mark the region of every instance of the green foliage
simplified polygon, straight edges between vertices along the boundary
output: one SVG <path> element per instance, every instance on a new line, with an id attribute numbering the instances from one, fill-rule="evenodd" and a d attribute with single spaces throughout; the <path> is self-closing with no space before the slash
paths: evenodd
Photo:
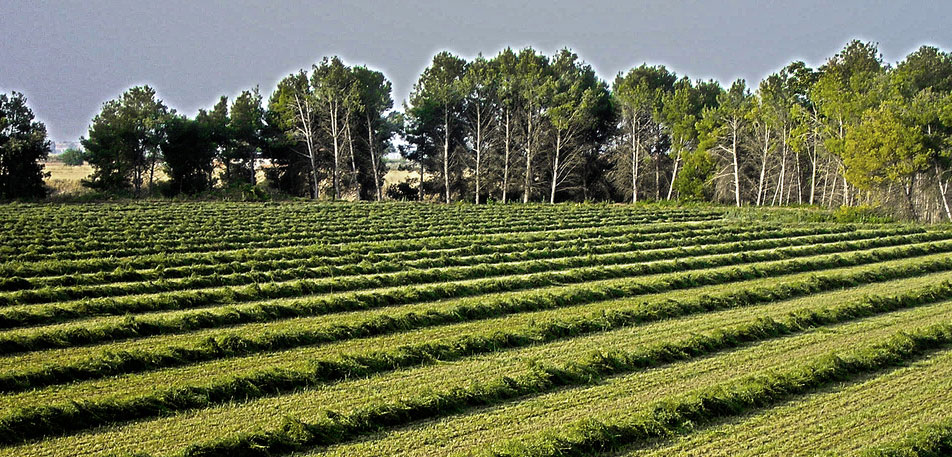
<path id="1" fill-rule="evenodd" d="M 81 166 L 85 161 L 84 154 L 81 150 L 74 148 L 67 148 L 60 156 L 60 158 L 65 165 L 72 166 Z"/>
<path id="2" fill-rule="evenodd" d="M 193 194 L 210 190 L 213 182 L 214 160 L 217 154 L 217 144 L 214 138 L 214 127 L 210 119 L 200 113 L 199 117 L 195 120 L 190 120 L 184 117 L 176 116 L 171 116 L 165 126 L 165 140 L 161 146 L 166 172 L 170 179 L 171 191 L 174 194 L 184 193 Z"/>
<path id="3" fill-rule="evenodd" d="M 252 90 L 245 90 L 234 100 L 230 109 L 227 128 L 230 140 L 222 150 L 220 157 L 225 166 L 225 172 L 222 178 L 226 187 L 239 186 L 246 184 L 254 185 L 256 181 L 256 162 L 260 155 L 263 140 L 262 135 L 265 126 L 264 121 L 264 110 L 262 106 L 262 97 L 256 88 Z"/>
<path id="4" fill-rule="evenodd" d="M 32 110 L 27 106 L 25 97 L 22 93 L 14 92 L 10 95 L 0 93 L 0 200 L 43 198 L 47 192 L 42 180 L 46 177 L 41 162 L 48 158 L 52 143 L 47 138 L 45 124 L 35 120 Z"/>
<path id="5" fill-rule="evenodd" d="M 711 178 L 716 168 L 716 161 L 703 144 L 696 149 L 684 151 L 682 155 L 683 167 L 676 178 L 674 185 L 678 193 L 679 199 L 687 201 L 709 201 L 712 193 L 711 184 Z M 701 121 L 699 129 L 708 129 L 705 121 Z"/>
<path id="6" fill-rule="evenodd" d="M 885 223 L 894 222 L 893 218 L 883 214 L 881 209 L 866 205 L 860 205 L 855 207 L 843 206 L 833 212 L 833 220 L 842 223 Z"/>
<path id="7" fill-rule="evenodd" d="M 901 116 L 900 107 L 893 104 L 887 103 L 874 110 L 870 110 L 865 114 L 861 123 L 847 134 L 843 158 L 847 172 L 847 178 L 861 188 L 866 189 L 888 182 L 903 183 L 915 172 L 922 169 L 928 161 L 922 150 L 922 138 L 918 130 L 909 126 Z"/>
<path id="8" fill-rule="evenodd" d="M 95 168 L 92 177 L 83 184 L 95 189 L 107 191 L 116 191 L 132 188 L 138 197 L 147 181 L 151 186 L 160 153 L 160 146 L 164 138 L 164 125 L 171 111 L 157 98 L 155 90 L 148 86 L 137 86 L 126 91 L 118 98 L 105 103 L 102 110 L 93 120 L 87 137 L 82 140 L 86 161 Z"/>

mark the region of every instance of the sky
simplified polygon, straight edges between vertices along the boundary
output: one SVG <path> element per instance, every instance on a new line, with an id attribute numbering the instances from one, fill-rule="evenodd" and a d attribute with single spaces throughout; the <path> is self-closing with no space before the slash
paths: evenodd
<path id="1" fill-rule="evenodd" d="M 564 46 L 572 49 L 610 83 L 616 74 L 643 63 L 660 64 L 693 79 L 715 78 L 725 84 L 742 77 L 751 85 L 795 59 L 818 67 L 853 38 L 877 42 L 887 62 L 895 63 L 924 43 L 952 51 L 952 2 L 856 1 L 626 1 L 506 0 L 456 1 L 312 0 L 308 1 L 208 0 L 0 0 L 0 92 L 23 91 L 36 116 L 46 123 L 51 139 L 72 142 L 87 133 L 90 121 L 104 103 L 136 84 L 152 84 L 166 104 L 188 115 L 213 105 L 222 94 L 232 96 L 257 85 L 266 98 L 282 77 L 319 61 L 324 56 L 339 55 L 349 64 L 363 64 L 384 72 L 393 83 L 395 104 L 398 108 L 436 51 L 449 50 L 465 56 L 494 55 L 507 45 L 517 49 L 530 45 L 550 55 Z"/>

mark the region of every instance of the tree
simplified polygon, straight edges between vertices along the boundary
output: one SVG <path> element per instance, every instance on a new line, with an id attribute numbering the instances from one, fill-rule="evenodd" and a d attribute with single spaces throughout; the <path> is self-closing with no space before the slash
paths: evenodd
<path id="1" fill-rule="evenodd" d="M 363 113 L 367 135 L 367 156 L 370 160 L 370 165 L 367 175 L 372 179 L 375 200 L 379 201 L 383 199 L 382 182 L 386 169 L 383 159 L 394 133 L 399 129 L 399 125 L 389 122 L 386 114 L 393 106 L 391 82 L 380 72 L 361 66 L 353 67 L 354 74 L 357 84 L 359 97 L 358 102 L 359 111 Z"/>
<path id="2" fill-rule="evenodd" d="M 225 180 L 230 185 L 241 183 L 256 184 L 256 163 L 261 147 L 260 141 L 262 131 L 264 127 L 264 110 L 262 106 L 262 98 L 256 86 L 253 90 L 243 91 L 234 101 L 231 107 L 228 128 L 231 139 L 223 155 L 222 160 L 226 167 Z"/>
<path id="3" fill-rule="evenodd" d="M 483 164 L 485 160 L 486 150 L 490 142 L 490 134 L 499 105 L 497 97 L 499 92 L 498 85 L 498 76 L 496 66 L 480 55 L 466 66 L 466 73 L 461 82 L 466 95 L 464 101 L 470 140 L 474 154 L 475 203 L 479 205 L 482 192 Z"/>
<path id="4" fill-rule="evenodd" d="M 685 151 L 690 149 L 697 137 L 696 124 L 701 105 L 698 92 L 687 78 L 683 78 L 675 84 L 675 90 L 663 97 L 663 106 L 661 115 L 666 132 L 671 139 L 671 146 L 673 155 L 670 185 L 667 195 L 667 199 L 672 199 L 678 174 L 678 168 Z"/>
<path id="5" fill-rule="evenodd" d="M 736 207 L 742 206 L 741 193 L 741 167 L 743 150 L 740 144 L 748 114 L 751 107 L 751 97 L 744 80 L 736 80 L 727 92 L 722 92 L 718 98 L 718 108 L 706 108 L 703 113 L 703 128 L 699 128 L 701 137 L 699 149 L 721 156 L 726 155 L 733 180 L 733 197 Z"/>
<path id="6" fill-rule="evenodd" d="M 952 55 L 940 51 L 934 47 L 923 46 L 905 58 L 890 75 L 890 93 L 893 104 L 902 108 L 903 116 L 908 126 L 918 131 L 921 142 L 921 155 L 928 158 L 928 166 L 917 171 L 913 179 L 919 174 L 931 174 L 930 179 L 935 181 L 939 201 L 947 219 L 952 220 L 952 211 L 949 206 L 948 198 L 950 166 L 949 159 L 952 154 L 952 124 L 948 116 L 952 111 Z M 928 186 L 920 186 L 919 195 L 924 194 Z"/>
<path id="7" fill-rule="evenodd" d="M 80 149 L 72 148 L 67 148 L 60 156 L 60 158 L 65 165 L 70 166 L 81 166 L 85 161 L 84 157 L 84 153 Z"/>
<path id="8" fill-rule="evenodd" d="M 619 73 L 613 85 L 613 93 L 621 115 L 622 124 L 619 131 L 628 139 L 622 142 L 628 147 L 628 154 L 621 153 L 617 154 L 614 162 L 616 167 L 629 171 L 627 180 L 630 184 L 629 190 L 632 203 L 638 202 L 638 189 L 643 153 L 650 149 L 651 134 L 658 126 L 657 118 L 659 114 L 663 95 L 672 92 L 676 77 L 663 66 L 648 66 L 644 64 L 631 70 L 624 77 Z M 626 173 L 617 173 L 617 176 L 622 176 Z M 625 182 L 625 178 L 617 181 Z"/>
<path id="9" fill-rule="evenodd" d="M 216 145 L 216 160 L 223 162 L 223 158 L 233 141 L 233 135 L 230 129 L 229 105 L 227 96 L 221 96 L 219 100 L 210 111 L 200 110 L 199 116 L 206 127 L 209 129 L 212 140 Z"/>
<path id="10" fill-rule="evenodd" d="M 779 124 L 781 139 L 782 156 L 781 175 L 778 180 L 778 186 L 772 201 L 780 204 L 789 203 L 793 180 L 791 178 L 786 195 L 782 192 L 788 174 L 786 155 L 789 147 L 794 164 L 792 174 L 796 181 L 797 203 L 803 203 L 803 183 L 801 165 L 801 154 L 805 154 L 811 163 L 810 204 L 814 196 L 819 147 L 821 141 L 819 116 L 815 106 L 809 98 L 810 88 L 815 84 L 817 73 L 800 60 L 786 66 L 777 75 L 771 75 L 766 83 L 762 83 L 762 95 L 774 121 Z"/>
<path id="11" fill-rule="evenodd" d="M 289 75 L 279 82 L 277 88 L 270 98 L 268 108 L 270 112 L 274 113 L 273 120 L 287 135 L 289 139 L 303 144 L 303 152 L 292 149 L 295 153 L 307 158 L 310 169 L 311 197 L 317 199 L 319 195 L 320 185 L 318 138 L 318 122 L 317 101 L 309 79 L 303 70 L 297 73 Z"/>
<path id="12" fill-rule="evenodd" d="M 516 131 L 516 114 L 519 109 L 520 79 L 518 73 L 518 55 L 510 48 L 506 48 L 493 59 L 498 80 L 496 98 L 499 104 L 498 128 L 501 132 L 503 147 L 502 155 L 501 194 L 501 202 L 506 203 L 509 199 L 510 177 L 512 165 L 512 148 Z"/>
<path id="13" fill-rule="evenodd" d="M 164 123 L 171 112 L 156 96 L 155 90 L 148 86 L 137 86 L 126 91 L 118 98 L 104 103 L 102 111 L 94 118 L 87 137 L 81 140 L 86 153 L 86 160 L 95 168 L 90 180 L 83 184 L 102 190 L 113 191 L 131 187 L 137 196 L 141 195 L 144 179 L 148 173 L 150 188 L 154 181 L 154 170 L 160 158 L 160 146 L 164 140 Z"/>
<path id="14" fill-rule="evenodd" d="M 429 150 L 439 149 L 439 164 L 444 201 L 449 204 L 451 197 L 451 171 L 457 171 L 450 164 L 455 158 L 454 149 L 462 143 L 463 129 L 458 125 L 463 109 L 463 97 L 465 93 L 462 80 L 465 74 L 466 61 L 448 52 L 443 51 L 434 56 L 432 63 L 421 75 L 410 97 L 410 107 L 406 110 L 411 124 L 412 133 L 417 139 L 417 149 L 424 155 L 420 157 L 421 162 L 421 191 L 423 183 L 422 167 Z"/>
<path id="15" fill-rule="evenodd" d="M 912 194 L 916 173 L 924 168 L 928 163 L 928 155 L 922 146 L 923 140 L 920 132 L 903 119 L 901 105 L 891 101 L 878 107 L 867 110 L 859 124 L 848 132 L 843 153 L 847 179 L 862 189 L 869 189 L 885 183 L 901 184 L 910 213 L 915 217 L 917 213 Z"/>
<path id="16" fill-rule="evenodd" d="M 525 160 L 525 168 L 523 192 L 523 203 L 528 203 L 531 197 L 533 178 L 533 160 L 538 152 L 538 148 L 543 128 L 553 84 L 550 72 L 548 59 L 531 48 L 526 48 L 520 52 L 518 58 L 517 73 L 520 80 L 519 91 L 524 142 Z"/>
<path id="17" fill-rule="evenodd" d="M 319 123 L 325 131 L 329 139 L 332 153 L 332 171 L 333 199 L 339 199 L 341 195 L 341 163 L 344 143 L 345 139 L 349 144 L 353 140 L 348 136 L 350 119 L 356 94 L 353 90 L 354 78 L 350 68 L 345 65 L 337 56 L 329 59 L 325 57 L 319 65 L 315 64 L 311 82 L 321 118 Z"/>
<path id="18" fill-rule="evenodd" d="M 214 166 L 214 161 L 218 146 L 213 136 L 213 124 L 206 112 L 200 111 L 195 120 L 191 120 L 186 117 L 174 115 L 169 118 L 165 125 L 165 138 L 161 146 L 161 151 L 164 159 L 166 172 L 170 179 L 171 193 L 176 194 L 182 193 L 189 194 L 199 193 L 211 189 Z"/>
<path id="19" fill-rule="evenodd" d="M 46 128 L 43 123 L 35 120 L 33 112 L 27 105 L 25 95 L 14 91 L 11 95 L 0 94 L 0 199 L 33 198 L 41 198 L 46 196 L 46 190 L 43 181 L 46 176 L 42 162 L 47 159 L 51 148 L 51 143 L 47 138 Z"/>
<path id="20" fill-rule="evenodd" d="M 825 149 L 842 163 L 846 138 L 849 130 L 861 121 L 866 110 L 875 107 L 883 97 L 885 67 L 876 44 L 852 40 L 842 51 L 831 58 L 819 69 L 820 74 L 809 95 L 823 119 Z M 842 189 L 842 205 L 851 204 L 845 169 L 841 166 L 838 171 L 843 182 Z M 832 171 L 829 179 L 833 184 L 828 194 L 831 206 L 835 189 L 836 172 Z"/>
<path id="21" fill-rule="evenodd" d="M 899 63 L 891 75 L 891 87 L 895 95 L 907 99 L 911 99 L 927 88 L 936 93 L 947 93 L 952 91 L 952 54 L 940 50 L 931 46 L 922 46 Z"/>
<path id="22" fill-rule="evenodd" d="M 553 78 L 553 93 L 549 102 L 548 117 L 556 141 L 551 151 L 550 195 L 549 202 L 555 204 L 556 192 L 568 179 L 580 162 L 580 140 L 585 131 L 594 124 L 593 109 L 596 101 L 597 81 L 592 68 L 578 60 L 578 56 L 566 49 L 562 49 L 553 60 L 551 66 Z"/>

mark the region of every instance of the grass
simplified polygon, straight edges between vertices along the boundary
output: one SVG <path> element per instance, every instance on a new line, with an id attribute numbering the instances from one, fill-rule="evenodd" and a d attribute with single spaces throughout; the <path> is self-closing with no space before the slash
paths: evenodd
<path id="1" fill-rule="evenodd" d="M 0 437 L 6 440 L 46 435 L 71 429 L 165 414 L 171 410 L 191 409 L 216 403 L 246 401 L 257 396 L 286 392 L 328 381 L 378 372 L 385 368 L 435 360 L 450 360 L 477 353 L 544 342 L 662 318 L 679 314 L 672 309 L 712 308 L 733 307 L 779 297 L 774 293 L 744 292 L 675 304 L 668 302 L 658 307 L 644 306 L 639 311 L 617 311 L 610 317 L 603 312 L 601 321 L 591 314 L 578 320 L 564 318 L 547 323 L 537 323 L 522 332 L 503 337 L 498 334 L 488 337 L 483 335 L 444 345 L 432 342 L 421 348 L 404 347 L 392 355 L 356 354 L 337 361 L 309 360 L 313 368 L 295 371 L 276 367 L 203 387 L 189 386 L 121 401 L 105 399 L 97 403 L 87 399 L 80 403 L 72 402 L 65 406 L 18 412 L 0 421 Z M 523 391 L 507 392 L 512 396 L 533 392 L 562 382 L 575 383 L 633 368 L 700 355 L 752 341 L 794 333 L 816 326 L 840 322 L 885 311 L 915 306 L 952 297 L 952 274 L 947 274 L 948 281 L 933 287 L 921 288 L 893 298 L 867 298 L 851 305 L 819 310 L 798 310 L 779 323 L 765 316 L 745 326 L 722 329 L 714 336 L 693 338 L 682 344 L 665 343 L 635 356 L 617 358 L 605 368 L 605 360 L 572 373 L 559 371 L 542 387 L 530 384 Z M 477 401 L 481 404 L 501 395 L 482 392 L 476 397 L 457 400 L 464 405 Z M 822 301 L 835 297 L 816 297 Z M 942 280 L 940 275 L 929 280 Z"/>
<path id="2" fill-rule="evenodd" d="M 658 454 L 787 455 L 808 447 L 822 453 L 885 455 L 939 455 L 951 436 L 941 394 L 948 390 L 952 328 L 952 232 L 942 228 L 880 223 L 879 218 L 802 209 L 767 210 L 639 205 L 461 205 L 273 203 L 172 203 L 155 201 L 57 205 L 14 204 L 0 207 L 0 455 L 193 455 L 597 455 Z"/>
<path id="3" fill-rule="evenodd" d="M 952 390 L 952 352 L 946 350 L 881 376 L 873 376 L 845 386 L 837 385 L 771 409 L 748 415 L 689 434 L 675 440 L 624 453 L 628 457 L 702 455 L 747 456 L 795 454 L 804 449 L 823 449 L 831 454 L 855 455 L 867 448 L 876 448 L 905 437 L 910 430 L 929 423 L 952 419 L 948 395 Z M 783 440 L 769 439 L 776 436 L 784 436 Z"/>

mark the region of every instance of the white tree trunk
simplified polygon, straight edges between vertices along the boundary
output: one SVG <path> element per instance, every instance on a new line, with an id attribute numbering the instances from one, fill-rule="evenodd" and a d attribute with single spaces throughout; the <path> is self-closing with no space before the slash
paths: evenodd
<path id="1" fill-rule="evenodd" d="M 741 207 L 740 196 L 739 173 L 738 159 L 737 134 L 738 125 L 736 120 L 734 120 L 732 128 L 732 152 L 735 194 L 735 203 L 737 207 Z"/>
<path id="2" fill-rule="evenodd" d="M 947 180 L 944 184 L 941 179 L 942 178 L 937 179 L 938 183 L 939 191 L 946 215 L 950 222 L 952 219 L 952 211 L 950 211 L 950 206 L 947 199 L 947 195 L 949 184 Z"/>
<path id="3" fill-rule="evenodd" d="M 632 158 L 632 203 L 637 203 L 638 191 L 638 184 L 640 160 L 641 137 L 640 132 L 640 126 L 636 126 L 634 117 L 633 115 L 632 124 Z"/>
<path id="4" fill-rule="evenodd" d="M 450 134 L 448 112 L 448 104 L 444 103 L 444 137 L 443 160 L 443 172 L 445 195 L 445 203 L 450 203 L 449 170 L 449 138 Z"/>
<path id="5" fill-rule="evenodd" d="M 333 176 L 334 200 L 338 200 L 340 197 L 340 188 L 339 184 L 340 178 L 339 170 L 340 150 L 339 138 L 341 131 L 339 123 L 338 103 L 336 101 L 331 104 L 332 107 L 330 116 L 331 124 L 331 131 L 333 147 Z"/>
<path id="6" fill-rule="evenodd" d="M 532 157 L 532 140 L 533 130 L 532 115 L 530 110 L 527 121 L 526 166 L 524 185 L 523 203 L 528 203 L 529 201 L 531 190 L 531 173 Z"/>
<path id="7" fill-rule="evenodd" d="M 677 154 L 674 161 L 671 180 L 668 193 L 667 194 L 667 200 L 671 200 L 675 183 L 676 175 L 677 177 L 678 168 L 681 156 L 681 146 L 678 146 Z"/>
<path id="8" fill-rule="evenodd" d="M 559 173 L 559 164 L 561 148 L 561 132 L 557 130 L 556 137 L 556 145 L 553 164 L 551 189 L 550 198 L 550 204 L 554 204 Z"/>
<path id="9" fill-rule="evenodd" d="M 479 205 L 480 201 L 481 158 L 482 130 L 481 109 L 477 109 L 476 142 L 475 146 L 476 148 L 475 181 L 475 204 Z"/>
<path id="10" fill-rule="evenodd" d="M 368 148 L 370 156 L 372 168 L 372 176 L 374 181 L 376 200 L 378 202 L 382 200 L 382 194 L 379 176 L 379 172 L 375 152 L 374 131 L 371 116 L 368 109 L 367 117 L 368 135 Z"/>
<path id="11" fill-rule="evenodd" d="M 765 127 L 764 144 L 762 154 L 762 164 L 759 179 L 758 193 L 756 205 L 760 206 L 765 203 L 765 189 L 764 191 L 768 156 L 769 150 L 769 127 Z"/>
<path id="12" fill-rule="evenodd" d="M 502 203 L 508 203 L 509 174 L 510 159 L 511 137 L 511 132 L 510 128 L 511 124 L 511 113 L 508 107 L 505 114 L 505 134 L 504 157 L 504 161 L 502 195 Z"/>
<path id="13" fill-rule="evenodd" d="M 818 156 L 818 132 L 815 126 L 814 129 L 811 159 L 811 176 L 810 191 L 809 204 L 812 205 L 815 203 L 817 169 L 819 159 Z"/>

